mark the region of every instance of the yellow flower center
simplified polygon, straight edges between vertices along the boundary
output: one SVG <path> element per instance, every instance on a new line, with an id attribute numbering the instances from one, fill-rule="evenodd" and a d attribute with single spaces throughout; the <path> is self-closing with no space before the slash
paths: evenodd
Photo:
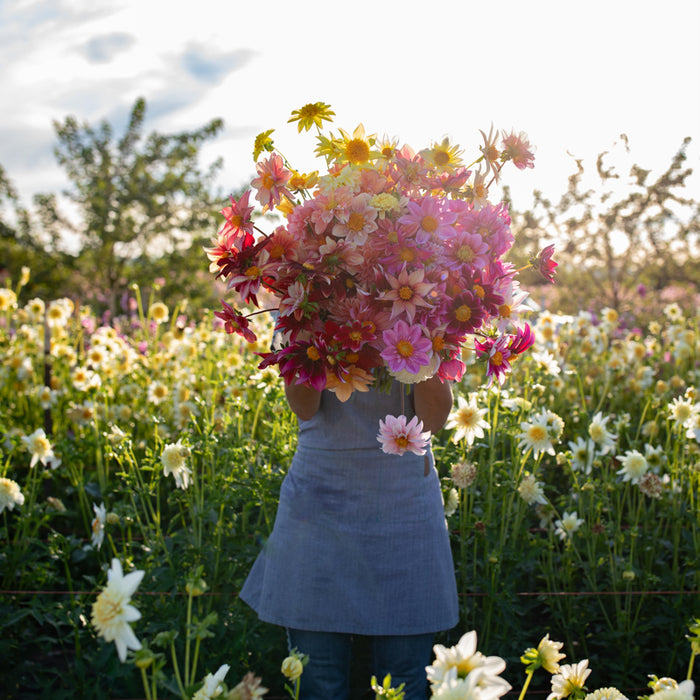
<path id="1" fill-rule="evenodd" d="M 407 340 L 401 340 L 397 343 L 396 348 L 398 352 L 402 357 L 407 358 L 412 356 L 414 352 L 413 346 L 411 342 Z"/>
<path id="2" fill-rule="evenodd" d="M 352 212 L 349 217 L 348 221 L 347 226 L 351 231 L 356 232 L 362 231 L 365 225 L 365 219 L 363 214 L 358 212 Z"/>
<path id="3" fill-rule="evenodd" d="M 278 259 L 282 257 L 285 251 L 285 247 L 281 244 L 277 243 L 273 244 L 269 250 L 270 257 L 274 259 Z"/>
<path id="4" fill-rule="evenodd" d="M 466 245 L 462 245 L 457 251 L 456 255 L 457 259 L 463 262 L 473 262 L 476 256 L 474 251 L 471 247 Z"/>
<path id="5" fill-rule="evenodd" d="M 425 231 L 429 233 L 433 233 L 438 227 L 438 223 L 436 219 L 432 215 L 427 215 L 422 218 L 421 223 L 421 228 Z"/>
<path id="6" fill-rule="evenodd" d="M 503 304 L 498 307 L 499 316 L 502 318 L 510 318 L 511 314 L 511 308 L 508 304 Z"/>
<path id="7" fill-rule="evenodd" d="M 468 306 L 463 304 L 455 310 L 455 318 L 460 322 L 464 322 L 468 321 L 471 317 L 472 313 L 471 308 Z"/>
<path id="8" fill-rule="evenodd" d="M 482 286 L 481 286 L 477 284 L 473 286 L 473 290 L 480 299 L 484 299 L 485 295 L 485 291 Z"/>
<path id="9" fill-rule="evenodd" d="M 318 361 L 320 358 L 320 354 L 317 348 L 313 346 L 309 346 L 306 351 L 307 357 L 313 361 Z"/>
<path id="10" fill-rule="evenodd" d="M 491 359 L 491 364 L 498 366 L 502 365 L 504 360 L 503 355 L 501 351 L 496 351 L 498 352 L 495 352 Z"/>
<path id="11" fill-rule="evenodd" d="M 444 349 L 445 345 L 444 337 L 437 336 L 432 339 L 432 346 L 434 351 L 438 352 Z"/>
<path id="12" fill-rule="evenodd" d="M 401 248 L 399 256 L 400 259 L 405 262 L 410 262 L 414 261 L 415 257 L 415 252 L 413 249 L 404 247 L 405 248 Z"/>
<path id="13" fill-rule="evenodd" d="M 363 139 L 352 139 L 347 144 L 345 150 L 346 156 L 349 161 L 356 164 L 362 163 L 368 160 L 369 156 L 369 146 Z"/>
<path id="14" fill-rule="evenodd" d="M 434 154 L 433 159 L 436 165 L 440 166 L 444 166 L 448 164 L 451 160 L 450 155 L 447 151 L 439 150 Z"/>
<path id="15" fill-rule="evenodd" d="M 240 227 L 243 225 L 244 221 L 243 222 L 243 217 L 238 214 L 233 216 L 232 216 L 230 220 L 232 225 L 236 227 Z"/>
<path id="16" fill-rule="evenodd" d="M 275 182 L 274 178 L 271 174 L 267 173 L 262 176 L 262 185 L 263 189 L 270 189 L 274 186 Z"/>
<path id="17" fill-rule="evenodd" d="M 532 441 L 541 441 L 545 439 L 547 435 L 546 431 L 543 426 L 538 425 L 534 425 L 529 428 L 528 433 L 529 436 Z"/>
<path id="18" fill-rule="evenodd" d="M 395 442 L 397 446 L 401 449 L 406 449 L 409 443 L 408 438 L 404 435 L 402 435 L 395 438 Z"/>
<path id="19" fill-rule="evenodd" d="M 405 301 L 409 300 L 413 297 L 414 293 L 411 287 L 403 285 L 405 286 L 401 286 L 398 293 L 400 298 Z"/>
<path id="20" fill-rule="evenodd" d="M 471 407 L 465 407 L 467 408 L 460 409 L 457 414 L 457 419 L 458 423 L 466 427 L 473 426 L 475 422 L 476 412 Z"/>
<path id="21" fill-rule="evenodd" d="M 484 156 L 488 161 L 493 162 L 499 158 L 500 154 L 499 150 L 493 145 L 489 145 L 489 146 L 484 152 Z"/>
<path id="22" fill-rule="evenodd" d="M 259 267 L 255 266 L 249 266 L 251 267 L 247 268 L 244 274 L 248 277 L 252 277 L 251 278 L 260 276 L 260 271 Z"/>

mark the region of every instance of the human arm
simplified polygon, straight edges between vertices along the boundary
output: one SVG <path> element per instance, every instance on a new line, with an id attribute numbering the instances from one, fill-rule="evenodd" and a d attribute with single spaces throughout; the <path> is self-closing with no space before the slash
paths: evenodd
<path id="1" fill-rule="evenodd" d="M 442 428 L 447 420 L 453 404 L 453 395 L 451 385 L 449 381 L 442 382 L 436 374 L 428 380 L 414 384 L 414 408 L 416 416 L 423 422 L 423 429 L 434 434 Z"/>
<path id="2" fill-rule="evenodd" d="M 297 417 L 302 420 L 310 420 L 320 408 L 321 392 L 303 384 L 291 384 L 285 385 L 285 392 L 288 404 Z"/>

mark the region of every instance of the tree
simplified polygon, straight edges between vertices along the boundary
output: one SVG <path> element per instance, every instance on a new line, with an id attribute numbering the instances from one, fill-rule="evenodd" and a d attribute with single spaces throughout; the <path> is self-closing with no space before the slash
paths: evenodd
<path id="1" fill-rule="evenodd" d="M 571 175 L 567 191 L 556 205 L 535 191 L 533 210 L 514 215 L 514 230 L 520 239 L 518 247 L 525 259 L 548 241 L 556 244 L 557 278 L 550 304 L 558 310 L 573 312 L 583 309 L 599 310 L 607 306 L 644 323 L 644 307 L 649 307 L 650 299 L 644 296 L 676 285 L 692 290 L 700 289 L 700 203 L 687 196 L 686 182 L 693 171 L 685 164 L 690 138 L 685 140 L 665 171 L 650 183 L 650 172 L 633 163 L 623 178 L 609 162 L 610 152 L 601 153 L 597 159 L 595 185 L 586 189 L 582 161 L 576 160 L 577 171 Z M 620 142 L 626 157 L 630 153 L 627 138 L 622 134 Z M 523 277 L 523 285 L 530 289 L 536 281 Z"/>
<path id="2" fill-rule="evenodd" d="M 169 135 L 153 132 L 146 138 L 142 137 L 147 102 L 141 97 L 134 104 L 125 134 L 115 144 L 111 125 L 104 120 L 97 129 L 86 123 L 80 125 L 72 115 L 54 125 L 59 143 L 55 150 L 56 158 L 69 177 L 72 187 L 65 193 L 78 207 L 77 222 L 71 223 L 61 213 L 55 197 L 45 195 L 36 200 L 44 232 L 51 237 L 51 246 L 55 251 L 57 237 L 68 231 L 77 243 L 80 253 L 78 266 L 90 286 L 85 291 L 88 301 L 103 295 L 112 315 L 117 311 L 117 299 L 132 281 L 126 274 L 130 261 L 138 257 L 148 259 L 159 258 L 191 244 L 192 236 L 215 227 L 214 213 L 217 208 L 212 202 L 211 183 L 222 162 L 219 158 L 205 171 L 200 170 L 199 157 L 203 144 L 218 134 L 223 126 L 222 120 L 216 118 L 198 130 Z"/>

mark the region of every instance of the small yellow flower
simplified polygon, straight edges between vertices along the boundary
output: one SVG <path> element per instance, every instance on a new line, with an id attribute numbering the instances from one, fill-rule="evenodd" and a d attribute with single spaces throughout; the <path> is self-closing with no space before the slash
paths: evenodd
<path id="1" fill-rule="evenodd" d="M 308 174 L 292 170 L 292 174 L 289 181 L 288 185 L 291 190 L 307 190 L 313 188 L 316 184 L 318 180 L 318 171 L 314 171 Z"/>
<path id="2" fill-rule="evenodd" d="M 291 117 L 288 121 L 289 124 L 296 121 L 299 134 L 302 130 L 309 131 L 314 124 L 320 129 L 324 120 L 331 122 L 332 118 L 335 114 L 330 108 L 330 106 L 322 102 L 309 103 L 297 110 L 292 110 Z"/>
<path id="3" fill-rule="evenodd" d="M 460 156 L 462 152 L 459 146 L 455 144 L 451 144 L 449 138 L 444 138 L 441 143 L 433 143 L 431 148 L 422 150 L 420 154 L 432 167 L 439 171 L 450 171 L 462 165 L 462 160 Z"/>
<path id="4" fill-rule="evenodd" d="M 274 131 L 274 128 L 260 133 L 256 137 L 254 143 L 253 157 L 256 162 L 262 151 L 272 152 L 274 149 L 274 143 L 270 136 Z"/>

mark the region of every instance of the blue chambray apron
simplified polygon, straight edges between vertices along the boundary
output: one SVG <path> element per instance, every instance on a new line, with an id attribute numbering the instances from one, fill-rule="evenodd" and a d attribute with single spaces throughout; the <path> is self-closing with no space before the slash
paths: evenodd
<path id="1" fill-rule="evenodd" d="M 401 456 L 384 454 L 377 439 L 379 420 L 388 414 L 414 416 L 411 397 L 400 395 L 406 390 L 395 381 L 390 393 L 354 391 L 347 403 L 339 402 L 333 393 L 324 390 L 319 411 L 310 421 L 299 421 L 298 448 L 281 488 L 279 506 L 272 534 L 254 564 L 239 596 L 256 611 L 261 620 L 283 626 L 306 630 L 373 635 L 401 635 L 429 633 L 449 629 L 458 622 L 458 605 L 454 570 L 438 474 L 430 449 L 423 457 L 409 452 Z"/>

